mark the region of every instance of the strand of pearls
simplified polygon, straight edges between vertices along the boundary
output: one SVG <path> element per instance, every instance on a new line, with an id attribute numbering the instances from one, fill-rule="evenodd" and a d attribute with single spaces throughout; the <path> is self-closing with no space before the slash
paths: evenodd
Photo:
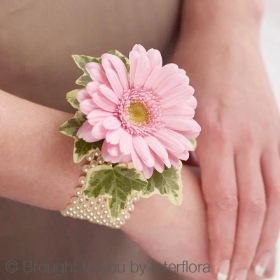
<path id="1" fill-rule="evenodd" d="M 79 178 L 79 186 L 75 190 L 75 195 L 72 197 L 71 202 L 61 214 L 65 216 L 86 220 L 93 223 L 119 229 L 130 217 L 130 212 L 134 211 L 134 202 L 138 201 L 140 198 L 139 194 L 136 193 L 132 195 L 131 199 L 126 203 L 124 211 L 123 209 L 120 215 L 115 219 L 112 218 L 108 207 L 108 198 L 102 197 L 92 198 L 94 197 L 88 198 L 84 193 L 86 183 L 86 179 L 85 175 Z M 108 162 L 105 162 L 101 155 L 100 149 L 96 149 L 96 150 L 86 157 L 89 163 L 82 167 L 82 170 L 85 174 L 93 167 L 106 164 L 112 166 L 112 164 Z"/>

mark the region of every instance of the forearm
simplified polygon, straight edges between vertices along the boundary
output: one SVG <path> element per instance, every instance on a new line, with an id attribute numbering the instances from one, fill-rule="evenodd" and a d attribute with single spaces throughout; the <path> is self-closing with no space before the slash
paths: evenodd
<path id="1" fill-rule="evenodd" d="M 216 40 L 217 36 L 219 41 L 233 40 L 239 40 L 241 44 L 244 39 L 243 34 L 246 38 L 251 36 L 258 40 L 259 33 L 263 10 L 263 0 L 250 0 L 246 1 L 240 0 L 233 1 L 215 0 L 203 1 L 189 0 L 185 0 L 183 5 L 181 25 L 180 36 L 180 41 L 186 41 L 190 35 L 194 37 L 195 33 L 202 41 L 205 35 L 211 33 L 213 40 Z"/>
<path id="2" fill-rule="evenodd" d="M 63 210 L 70 201 L 71 197 L 74 193 L 74 189 L 77 185 L 78 179 L 81 173 L 81 164 L 74 164 L 72 159 L 73 139 L 65 136 L 58 132 L 58 127 L 70 117 L 69 114 L 41 106 L 13 96 L 0 91 L 0 102 L 1 114 L 0 122 L 1 132 L 0 147 L 1 151 L 0 168 L 0 196 L 43 208 L 55 210 Z"/>

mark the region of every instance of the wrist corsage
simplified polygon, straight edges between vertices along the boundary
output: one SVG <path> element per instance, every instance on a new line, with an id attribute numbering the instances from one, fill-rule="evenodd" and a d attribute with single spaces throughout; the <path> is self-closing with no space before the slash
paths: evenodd
<path id="1" fill-rule="evenodd" d="M 194 150 L 195 140 L 201 129 L 197 122 L 193 119 L 197 102 L 194 96 L 194 90 L 189 84 L 189 79 L 184 71 L 174 64 L 162 65 L 162 58 L 159 50 L 151 49 L 147 51 L 140 45 L 135 45 L 127 58 L 118 51 L 111 51 L 98 58 L 82 55 L 73 55 L 74 60 L 84 73 L 75 83 L 84 87 L 67 93 L 67 100 L 77 111 L 74 117 L 62 125 L 59 130 L 66 135 L 74 138 L 74 162 L 79 163 L 86 158 L 87 162 L 83 167 L 83 175 L 79 180 L 80 185 L 67 208 L 61 213 L 65 216 L 69 216 L 88 220 L 92 222 L 118 228 L 125 223 L 134 207 L 133 203 L 140 198 L 147 198 L 155 194 L 166 196 L 173 204 L 180 205 L 182 201 L 181 160 L 187 160 L 189 156 L 189 151 Z"/>

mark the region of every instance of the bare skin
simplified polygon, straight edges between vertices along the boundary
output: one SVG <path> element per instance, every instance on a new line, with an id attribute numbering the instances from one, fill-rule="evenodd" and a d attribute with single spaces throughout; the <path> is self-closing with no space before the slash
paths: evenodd
<path id="1" fill-rule="evenodd" d="M 1 138 L 1 143 L 4 161 L 0 161 L 1 178 L 0 191 L 0 196 L 39 207 L 56 211 L 64 209 L 73 195 L 81 169 L 82 164 L 74 164 L 72 160 L 72 150 L 73 140 L 59 133 L 57 127 L 71 116 L 69 114 L 41 106 L 13 96 L 0 91 L 1 100 L 0 104 L 2 112 L 2 117 L 0 123 L 4 137 Z M 157 195 L 151 198 L 140 200 L 136 205 L 133 216 L 122 229 L 128 235 L 151 256 L 161 263 L 170 263 L 181 264 L 185 259 L 200 266 L 200 272 L 193 273 L 184 273 L 181 266 L 177 273 L 196 279 L 215 279 L 209 271 L 208 243 L 206 223 L 206 213 L 200 186 L 198 169 L 192 171 L 189 167 L 183 166 L 182 177 L 184 185 L 184 198 L 182 206 L 175 206 L 168 202 L 166 198 Z M 21 166 L 20 176 L 14 176 L 19 170 L 18 166 Z M 249 279 L 260 279 L 253 276 Z M 9 118 L 10 114 L 14 118 Z M 18 144 L 20 138 L 21 145 Z"/>
<path id="2" fill-rule="evenodd" d="M 262 12 L 262 1 L 237 1 L 229 3 L 225 1 L 213 0 L 209 5 L 196 1 L 185 1 L 181 36 L 173 60 L 186 70 L 195 89 L 198 102 L 196 118 L 203 128 L 198 140 L 197 156 L 201 168 L 203 195 L 207 205 L 208 234 L 210 242 L 210 258 L 216 275 L 219 271 L 221 263 L 226 260 L 230 260 L 230 273 L 229 280 L 234 280 L 247 271 L 251 266 L 255 267 L 265 257 L 267 262 L 272 257 L 280 226 L 280 160 L 279 156 L 280 138 L 280 119 L 276 104 L 264 66 L 259 46 L 260 24 Z"/>

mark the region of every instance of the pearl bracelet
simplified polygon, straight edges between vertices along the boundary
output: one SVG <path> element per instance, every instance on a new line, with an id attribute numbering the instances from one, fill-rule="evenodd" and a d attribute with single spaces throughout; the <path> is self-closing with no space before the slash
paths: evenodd
<path id="1" fill-rule="evenodd" d="M 134 211 L 134 202 L 138 201 L 141 197 L 137 194 L 134 194 L 130 200 L 126 203 L 124 211 L 123 209 L 120 214 L 115 220 L 111 217 L 108 205 L 108 199 L 105 197 L 96 197 L 98 198 L 90 197 L 90 198 L 85 195 L 84 192 L 86 181 L 86 173 L 93 167 L 106 164 L 108 165 L 112 165 L 111 163 L 105 162 L 100 153 L 99 149 L 97 149 L 86 157 L 88 164 L 83 166 L 82 170 L 85 174 L 79 178 L 79 186 L 75 190 L 75 195 L 72 197 L 71 202 L 61 213 L 64 216 L 86 220 L 93 223 L 119 229 L 130 217 L 130 212 Z"/>

